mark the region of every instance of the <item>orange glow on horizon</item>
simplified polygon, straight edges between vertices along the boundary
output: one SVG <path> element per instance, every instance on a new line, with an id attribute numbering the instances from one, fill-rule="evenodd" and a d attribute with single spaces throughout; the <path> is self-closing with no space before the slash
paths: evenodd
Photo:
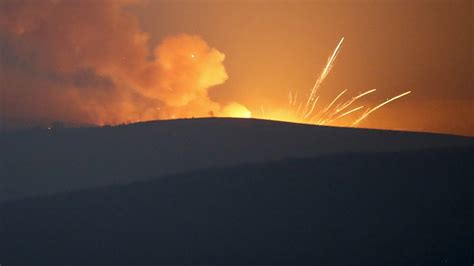
<path id="1" fill-rule="evenodd" d="M 253 117 L 251 111 L 244 106 L 238 103 L 231 103 L 227 105 L 221 110 L 221 111 L 219 115 L 221 117 L 225 117 L 244 118 L 249 118 Z"/>
<path id="2" fill-rule="evenodd" d="M 261 109 L 261 117 L 265 119 L 317 125 L 341 125 L 354 127 L 369 116 L 369 115 L 387 104 L 405 96 L 411 93 L 411 91 L 407 91 L 389 99 L 374 107 L 366 109 L 363 105 L 356 107 L 352 105 L 360 99 L 376 91 L 376 89 L 371 89 L 345 100 L 343 97 L 348 90 L 346 89 L 341 91 L 331 100 L 327 103 L 321 105 L 319 92 L 321 86 L 333 67 L 337 56 L 340 52 L 344 37 L 342 37 L 334 50 L 328 59 L 326 64 L 313 86 L 306 100 L 298 99 L 298 94 L 293 94 L 289 90 L 289 99 L 287 108 L 281 108 L 266 110 L 262 104 Z M 358 116 L 351 121 L 345 123 L 343 118 L 352 117 L 356 115 Z M 361 115 L 360 112 L 365 109 L 365 110 Z"/>
<path id="3" fill-rule="evenodd" d="M 257 1 L 225 1 L 211 5 L 194 3 L 199 1 L 148 1 L 142 5 L 132 1 L 102 1 L 86 2 L 60 0 L 56 1 L 0 1 L 0 47 L 4 52 L 0 54 L 0 102 L 4 128 L 11 129 L 38 125 L 45 126 L 55 121 L 78 125 L 115 125 L 154 120 L 200 117 L 223 117 L 258 118 L 318 125 L 328 125 L 450 133 L 474 136 L 472 80 L 471 39 L 468 7 L 467 3 L 394 4 L 376 3 L 372 5 L 330 4 L 319 1 Z"/>

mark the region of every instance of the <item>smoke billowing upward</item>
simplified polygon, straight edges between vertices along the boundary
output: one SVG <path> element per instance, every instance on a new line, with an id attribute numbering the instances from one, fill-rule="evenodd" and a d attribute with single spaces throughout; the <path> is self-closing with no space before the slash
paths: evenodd
<path id="1" fill-rule="evenodd" d="M 0 79 L 3 101 L 6 106 L 8 119 L 39 121 L 63 120 L 82 123 L 113 124 L 143 120 L 166 118 L 217 115 L 227 113 L 229 109 L 237 109 L 245 113 L 246 108 L 236 103 L 231 104 L 232 108 L 222 107 L 208 97 L 208 88 L 222 83 L 228 78 L 223 63 L 225 55 L 210 46 L 198 36 L 180 35 L 166 38 L 156 48 L 149 50 L 149 35 L 141 30 L 137 19 L 125 8 L 134 2 L 129 0 L 67 1 L 60 0 L 48 1 L 23 0 L 19 1 L 7 0 L 0 3 Z"/>

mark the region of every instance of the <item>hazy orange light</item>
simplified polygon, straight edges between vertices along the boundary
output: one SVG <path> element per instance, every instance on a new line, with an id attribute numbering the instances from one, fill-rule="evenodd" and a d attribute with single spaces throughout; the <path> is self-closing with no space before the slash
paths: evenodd
<path id="1" fill-rule="evenodd" d="M 224 106 L 219 115 L 219 116 L 223 117 L 227 117 L 246 118 L 251 118 L 252 114 L 250 110 L 249 110 L 244 106 L 240 104 L 236 103 L 231 103 L 225 106 Z"/>

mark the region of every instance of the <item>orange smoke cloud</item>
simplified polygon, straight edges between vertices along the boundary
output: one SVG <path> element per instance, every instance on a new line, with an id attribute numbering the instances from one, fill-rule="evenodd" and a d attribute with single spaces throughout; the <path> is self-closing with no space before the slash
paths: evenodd
<path id="1" fill-rule="evenodd" d="M 10 119 L 42 121 L 62 120 L 84 123 L 113 124 L 151 119 L 217 115 L 222 111 L 228 116 L 230 107 L 224 107 L 208 98 L 208 88 L 225 82 L 227 75 L 223 63 L 225 56 L 197 36 L 182 35 L 166 38 L 152 52 L 149 48 L 149 35 L 141 30 L 137 19 L 124 8 L 133 1 L 101 0 L 91 2 L 61 1 L 37 1 L 33 0 L 13 1 L 6 0 L 0 3 L 0 59 L 2 97 Z M 247 108 L 240 106 L 240 113 Z"/>
<path id="2" fill-rule="evenodd" d="M 209 47 L 203 40 L 196 36 L 181 35 L 181 36 L 167 38 L 155 49 L 155 57 L 158 58 L 157 63 L 159 70 L 158 76 L 161 77 L 157 83 L 158 88 L 152 88 L 149 96 L 155 96 L 161 100 L 172 106 L 183 106 L 188 104 L 197 98 L 207 97 L 207 90 L 209 87 L 223 83 L 227 78 L 227 74 L 223 65 L 224 55 L 218 51 Z"/>

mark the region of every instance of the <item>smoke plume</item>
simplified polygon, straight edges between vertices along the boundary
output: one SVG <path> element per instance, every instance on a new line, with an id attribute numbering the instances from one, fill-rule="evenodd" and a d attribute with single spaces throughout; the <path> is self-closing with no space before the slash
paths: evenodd
<path id="1" fill-rule="evenodd" d="M 227 76 L 223 63 L 225 56 L 197 36 L 179 35 L 166 38 L 155 49 L 150 49 L 149 35 L 141 30 L 137 19 L 125 8 L 135 1 L 125 0 L 68 1 L 64 0 L 5 0 L 0 3 L 0 93 L 8 119 L 43 122 L 57 120 L 99 124 L 114 124 L 154 119 L 217 115 L 234 116 L 227 110 L 234 109 L 242 113 L 249 112 L 246 108 L 236 103 L 231 103 L 230 107 L 222 106 L 208 97 L 208 88 L 225 82 Z"/>

